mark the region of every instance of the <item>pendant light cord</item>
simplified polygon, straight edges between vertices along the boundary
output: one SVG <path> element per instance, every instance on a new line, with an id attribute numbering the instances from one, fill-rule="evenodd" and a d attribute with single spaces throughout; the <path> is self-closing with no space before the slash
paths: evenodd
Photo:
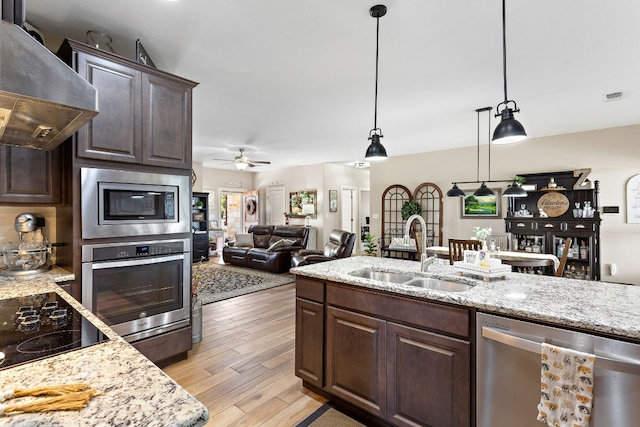
<path id="1" fill-rule="evenodd" d="M 505 0 L 502 0 L 502 19 L 503 41 L 503 72 L 504 94 L 504 99 L 505 105 L 508 101 L 507 90 L 507 71 L 506 48 L 506 21 L 505 4 Z"/>
<path id="2" fill-rule="evenodd" d="M 377 128 L 377 109 L 378 87 L 378 69 L 379 47 L 379 21 L 380 17 L 378 15 L 376 18 L 376 53 L 375 76 L 375 89 L 374 112 L 374 130 L 378 129 Z"/>
<path id="3" fill-rule="evenodd" d="M 478 109 L 477 111 L 476 109 L 477 115 L 477 172 L 476 181 L 479 182 L 479 177 L 480 157 L 480 109 Z"/>
<path id="4" fill-rule="evenodd" d="M 491 107 L 488 107 L 488 181 L 491 181 L 491 175 L 490 177 L 491 167 L 491 115 Z"/>

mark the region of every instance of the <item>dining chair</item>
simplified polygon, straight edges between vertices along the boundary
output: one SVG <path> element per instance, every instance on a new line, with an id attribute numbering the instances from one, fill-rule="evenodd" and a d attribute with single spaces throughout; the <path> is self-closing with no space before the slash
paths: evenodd
<path id="1" fill-rule="evenodd" d="M 566 266 L 568 255 L 570 251 L 572 240 L 572 238 L 568 237 L 565 242 L 563 251 L 558 268 L 556 269 L 555 274 L 556 277 L 562 277 L 564 270 Z"/>
<path id="2" fill-rule="evenodd" d="M 448 242 L 449 242 L 449 260 L 451 265 L 453 265 L 455 261 L 462 261 L 464 258 L 464 250 L 472 250 L 476 251 L 482 249 L 481 243 L 479 240 L 465 239 L 454 239 L 450 238 Z"/>

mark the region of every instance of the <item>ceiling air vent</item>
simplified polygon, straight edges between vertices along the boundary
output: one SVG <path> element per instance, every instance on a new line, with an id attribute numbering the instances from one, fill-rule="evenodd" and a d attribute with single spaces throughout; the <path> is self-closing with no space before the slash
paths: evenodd
<path id="1" fill-rule="evenodd" d="M 623 97 L 623 92 L 619 91 L 620 92 L 616 92 L 610 93 L 605 95 L 605 101 L 609 102 L 621 100 Z"/>

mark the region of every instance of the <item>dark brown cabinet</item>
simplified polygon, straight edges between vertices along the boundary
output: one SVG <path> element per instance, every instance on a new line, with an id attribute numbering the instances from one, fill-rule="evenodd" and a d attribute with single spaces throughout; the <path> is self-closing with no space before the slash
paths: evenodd
<path id="1" fill-rule="evenodd" d="M 192 107 L 192 90 L 196 83 L 143 65 L 75 41 L 65 40 L 57 54 L 98 89 L 98 115 L 78 132 L 76 138 L 76 156 L 84 158 L 185 169 L 191 169 Z"/>
<path id="2" fill-rule="evenodd" d="M 470 426 L 470 342 L 446 337 L 430 332 L 393 323 L 387 323 L 387 419 L 395 425 L 404 426 L 422 425 L 427 426 Z"/>
<path id="3" fill-rule="evenodd" d="M 296 281 L 297 298 L 296 331 L 296 374 L 304 380 L 306 385 L 314 386 L 339 399 L 395 425 L 446 427 L 471 425 L 471 319 L 469 310 L 352 286 L 298 277 Z M 324 326 L 321 331 L 322 309 L 325 314 Z M 324 351 L 324 365 L 322 361 L 321 351 Z"/>
<path id="4" fill-rule="evenodd" d="M 295 371 L 297 376 L 301 378 L 307 383 L 319 388 L 324 387 L 324 325 L 325 321 L 324 298 L 324 282 L 316 280 L 310 280 L 299 276 L 296 281 L 296 315 L 295 346 Z"/>
<path id="5" fill-rule="evenodd" d="M 22 203 L 45 204 L 56 204 L 61 201 L 60 186 L 60 147 L 50 151 L 46 151 L 2 145 L 0 149 L 0 164 L 2 169 L 0 173 L 0 203 Z"/>
<path id="6" fill-rule="evenodd" d="M 529 190 L 527 198 L 510 199 L 509 211 L 505 221 L 505 230 L 513 235 L 512 250 L 546 253 L 561 257 L 563 246 L 567 238 L 572 238 L 572 243 L 564 273 L 565 277 L 589 280 L 600 280 L 600 226 L 601 220 L 598 210 L 599 181 L 582 185 L 578 184 L 579 174 L 572 171 L 539 174 L 519 175 L 526 178 L 525 184 L 533 186 L 536 190 Z M 548 217 L 540 216 L 539 208 L 549 205 Z M 555 186 L 549 187 L 551 181 Z"/>
<path id="7" fill-rule="evenodd" d="M 382 320 L 369 316 L 328 306 L 327 311 L 326 331 L 327 335 L 326 344 L 326 388 L 328 392 L 368 412 L 381 418 L 386 418 L 386 402 L 387 396 L 386 373 L 386 349 L 385 342 L 386 322 Z"/>
<path id="8" fill-rule="evenodd" d="M 192 194 L 192 207 L 191 212 L 192 218 L 192 258 L 194 262 L 208 260 L 209 248 L 209 235 L 208 226 L 209 222 L 208 203 L 208 193 L 194 192 Z"/>

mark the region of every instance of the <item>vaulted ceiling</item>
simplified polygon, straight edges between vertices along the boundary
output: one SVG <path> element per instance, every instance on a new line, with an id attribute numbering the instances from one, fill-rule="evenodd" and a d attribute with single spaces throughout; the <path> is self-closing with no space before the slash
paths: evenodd
<path id="1" fill-rule="evenodd" d="M 254 171 L 325 162 L 351 163 L 363 160 L 369 131 L 373 127 L 376 20 L 368 14 L 373 1 L 355 0 L 176 0 L 26 0 L 26 21 L 43 32 L 86 42 L 86 30 L 98 30 L 111 35 L 115 52 L 130 59 L 135 57 L 135 43 L 138 38 L 158 68 L 198 82 L 193 99 L 193 127 L 194 159 L 209 167 L 233 168 L 232 164 L 211 159 L 235 157 L 241 147 L 251 159 L 272 161 L 270 166 L 255 167 Z M 476 145 L 476 109 L 496 105 L 503 100 L 502 57 L 502 23 L 501 0 L 387 0 L 388 15 L 380 19 L 380 42 L 378 124 L 385 136 L 382 141 L 390 156 Z M 640 2 L 633 0 L 604 1 L 600 0 L 506 0 L 508 94 L 522 111 L 517 115 L 531 138 L 640 123 Z M 606 101 L 606 94 L 623 92 L 615 101 Z"/>

